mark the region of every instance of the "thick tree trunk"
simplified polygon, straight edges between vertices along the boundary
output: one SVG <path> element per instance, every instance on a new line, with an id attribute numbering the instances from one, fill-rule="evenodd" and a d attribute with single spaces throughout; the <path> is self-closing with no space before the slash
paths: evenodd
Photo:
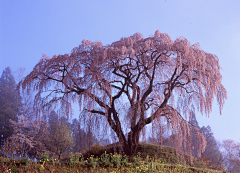
<path id="1" fill-rule="evenodd" d="M 139 145 L 139 141 L 140 131 L 142 131 L 136 128 L 135 129 L 135 130 L 130 131 L 128 134 L 128 140 L 126 140 L 126 139 L 123 135 L 122 130 L 121 132 L 119 131 L 116 132 L 118 137 L 120 146 L 124 152 L 124 154 L 129 155 L 135 154 L 137 153 L 137 149 Z"/>
<path id="2" fill-rule="evenodd" d="M 134 130 L 136 131 L 133 131 L 129 132 L 128 136 L 128 140 L 124 143 L 123 144 L 123 149 L 125 154 L 130 155 L 135 154 L 137 153 L 137 149 L 139 145 L 139 137 L 140 131 Z"/>
<path id="3" fill-rule="evenodd" d="M 108 114 L 111 115 L 112 111 L 113 112 L 114 122 L 111 118 L 111 117 L 112 116 L 108 116 L 108 120 L 110 127 L 114 130 L 118 137 L 120 146 L 123 150 L 125 154 L 130 155 L 135 154 L 137 153 L 137 149 L 139 145 L 139 139 L 140 133 L 144 126 L 145 125 L 141 119 L 141 123 L 138 122 L 136 125 L 132 125 L 131 130 L 128 134 L 128 138 L 127 140 L 122 130 L 120 121 L 119 120 L 117 114 L 115 110 L 110 109 Z M 115 105 L 111 106 L 114 107 L 114 106 Z"/>

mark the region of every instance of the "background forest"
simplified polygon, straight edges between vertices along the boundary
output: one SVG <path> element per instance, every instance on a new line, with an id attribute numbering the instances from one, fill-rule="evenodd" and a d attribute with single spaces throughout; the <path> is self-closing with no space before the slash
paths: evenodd
<path id="1" fill-rule="evenodd" d="M 84 149 L 88 148 L 94 144 L 99 142 L 95 137 L 92 132 L 90 127 L 87 129 L 81 128 L 80 121 L 76 118 L 71 121 L 64 117 L 60 117 L 54 110 L 50 112 L 49 116 L 46 116 L 40 120 L 40 121 L 36 119 L 36 113 L 33 109 L 33 103 L 30 96 L 19 96 L 17 89 L 17 85 L 13 76 L 10 68 L 8 66 L 3 72 L 0 81 L 0 94 L 1 106 L 0 110 L 1 122 L 0 130 L 1 148 L 4 148 L 7 139 L 9 143 L 10 141 L 14 143 L 14 145 L 20 144 L 24 144 L 24 148 L 19 149 L 20 154 L 27 154 L 31 156 L 39 157 L 44 152 L 52 153 L 56 155 L 60 158 L 62 153 L 68 154 L 71 152 L 80 152 Z"/>

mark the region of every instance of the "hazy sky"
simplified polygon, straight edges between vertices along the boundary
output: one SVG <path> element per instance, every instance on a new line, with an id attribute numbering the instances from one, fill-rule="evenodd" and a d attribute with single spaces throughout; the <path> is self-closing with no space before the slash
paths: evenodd
<path id="1" fill-rule="evenodd" d="M 201 127 L 210 125 L 217 140 L 230 139 L 240 141 L 240 89 L 240 11 L 240 0 L 70 0 L 43 0 L 39 1 L 27 0 L 0 0 L 0 75 L 7 65 L 14 71 L 21 67 L 26 67 L 26 75 L 30 72 L 40 59 L 43 53 L 51 57 L 55 54 L 61 54 L 70 53 L 73 48 L 78 46 L 83 39 L 94 41 L 100 41 L 105 45 L 118 40 L 122 37 L 128 37 L 139 31 L 145 37 L 152 36 L 157 29 L 161 32 L 169 34 L 174 41 L 178 37 L 182 36 L 188 39 L 191 44 L 199 42 L 203 50 L 210 53 L 215 54 L 219 57 L 223 78 L 222 82 L 226 89 L 228 94 L 228 98 L 224 106 L 222 115 L 220 115 L 217 103 L 214 102 L 213 110 L 208 119 L 205 115 L 197 114 L 197 119 Z"/>

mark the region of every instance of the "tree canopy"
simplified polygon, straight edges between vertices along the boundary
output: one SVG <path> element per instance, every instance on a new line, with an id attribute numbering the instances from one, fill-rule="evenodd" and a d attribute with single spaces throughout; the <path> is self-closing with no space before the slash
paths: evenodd
<path id="1" fill-rule="evenodd" d="M 42 108 L 39 113 L 49 110 L 52 107 L 60 108 L 65 115 L 71 114 L 71 104 L 76 101 L 79 103 L 80 109 L 88 111 L 88 116 L 102 117 L 116 134 L 126 153 L 135 153 L 138 145 L 140 133 L 147 124 L 151 124 L 157 119 L 164 116 L 167 120 L 168 128 L 173 130 L 176 135 L 176 143 L 184 149 L 191 150 L 189 146 L 191 143 L 189 128 L 184 118 L 190 116 L 191 112 L 197 110 L 208 116 L 211 111 L 214 98 L 216 98 L 219 105 L 220 114 L 228 94 L 221 82 L 222 78 L 220 71 L 221 67 L 217 56 L 203 51 L 198 43 L 191 45 L 186 38 L 181 37 L 173 41 L 168 34 L 161 33 L 157 30 L 154 35 L 147 38 L 143 38 L 142 34 L 138 33 L 126 38 L 124 37 L 117 41 L 104 47 L 100 41 L 92 42 L 87 40 L 83 40 L 79 47 L 75 47 L 70 54 L 58 55 L 54 55 L 51 59 L 44 54 L 40 61 L 34 68 L 32 72 L 20 83 L 23 89 L 36 91 L 34 103 L 36 109 Z M 203 151 L 206 145 L 205 137 L 199 131 L 197 140 L 200 144 L 199 153 Z M 121 111 L 122 102 L 128 104 L 129 108 L 127 112 Z M 123 126 L 128 126 L 125 134 L 123 130 Z"/>
<path id="2" fill-rule="evenodd" d="M 68 126 L 67 124 L 61 123 L 59 124 L 57 124 L 54 129 L 53 129 L 49 135 L 46 135 L 45 139 L 43 139 L 43 143 L 44 143 L 47 149 L 48 150 L 58 155 L 59 160 L 62 154 L 63 153 L 71 148 L 74 144 L 74 143 L 73 139 L 71 135 L 71 131 Z"/>
<path id="3" fill-rule="evenodd" d="M 47 150 L 42 140 L 48 138 L 49 134 L 49 124 L 42 118 L 38 120 L 29 120 L 32 118 L 27 117 L 27 119 L 24 115 L 20 117 L 18 117 L 18 121 L 10 120 L 11 125 L 13 129 L 13 133 L 10 138 L 11 142 L 22 147 L 24 153 L 20 153 L 22 154 L 39 155 L 43 152 L 47 151 Z"/>

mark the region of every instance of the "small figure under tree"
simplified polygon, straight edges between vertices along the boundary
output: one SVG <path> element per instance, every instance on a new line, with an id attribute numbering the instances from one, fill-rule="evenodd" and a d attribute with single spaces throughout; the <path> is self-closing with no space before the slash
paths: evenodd
<path id="1" fill-rule="evenodd" d="M 158 118 L 165 117 L 169 128 L 173 130 L 176 138 L 176 143 L 179 147 L 187 150 L 191 154 L 191 144 L 190 131 L 184 116 L 188 117 L 191 113 L 196 108 L 203 114 L 209 115 L 212 109 L 213 100 L 216 96 L 221 113 L 227 94 L 226 90 L 221 83 L 222 77 L 218 57 L 212 54 L 201 50 L 199 44 L 195 44 L 191 45 L 187 39 L 181 37 L 173 41 L 169 35 L 161 33 L 157 30 L 154 36 L 144 38 L 139 32 L 129 37 L 123 38 L 109 45 L 103 46 L 101 42 L 92 42 L 87 40 L 83 40 L 81 45 L 73 49 L 70 54 L 58 55 L 48 58 L 45 54 L 33 70 L 21 83 L 22 88 L 30 91 L 31 89 L 36 91 L 35 102 L 35 109 L 39 108 L 43 112 L 53 106 L 58 107 L 67 115 L 71 112 L 71 104 L 76 101 L 79 103 L 80 111 L 84 109 L 90 113 L 85 116 L 105 117 L 105 121 L 117 135 L 119 141 L 123 146 L 124 152 L 128 154 L 136 153 L 139 141 L 140 133 L 146 125 L 150 124 Z M 206 141 L 203 134 L 199 132 L 197 138 L 199 144 L 198 153 L 204 152 Z M 122 114 L 120 106 L 122 102 L 127 102 L 130 108 L 127 114 Z M 123 124 L 128 126 L 127 135 L 124 135 Z"/>

